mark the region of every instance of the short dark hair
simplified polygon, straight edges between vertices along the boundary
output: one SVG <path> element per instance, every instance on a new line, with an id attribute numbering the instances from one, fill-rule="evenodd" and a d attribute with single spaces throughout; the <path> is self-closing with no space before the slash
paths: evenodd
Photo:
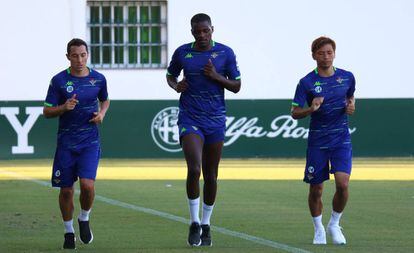
<path id="1" fill-rule="evenodd" d="M 207 14 L 201 13 L 199 13 L 195 15 L 191 18 L 191 26 L 193 26 L 193 24 L 202 22 L 206 21 L 210 24 L 209 25 L 213 24 L 211 23 L 211 19 Z"/>
<path id="2" fill-rule="evenodd" d="M 314 40 L 311 46 L 311 50 L 313 54 L 317 52 L 320 48 L 327 44 L 331 44 L 334 51 L 336 50 L 336 45 L 335 41 L 329 38 L 329 37 L 322 36 Z"/>
<path id="3" fill-rule="evenodd" d="M 86 49 L 87 53 L 88 52 L 88 48 L 87 43 L 83 40 L 78 38 L 74 38 L 68 42 L 67 47 L 67 54 L 70 54 L 70 48 L 73 46 L 79 46 L 77 47 L 84 45 Z"/>

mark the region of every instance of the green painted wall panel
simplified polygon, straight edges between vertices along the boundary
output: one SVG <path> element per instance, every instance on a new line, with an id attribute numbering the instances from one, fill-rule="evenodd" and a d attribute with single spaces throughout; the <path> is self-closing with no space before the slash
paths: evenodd
<path id="1" fill-rule="evenodd" d="M 228 124 L 223 157 L 305 157 L 307 137 L 308 119 L 296 121 L 289 116 L 291 100 L 228 100 L 227 104 L 228 110 Z M 134 101 L 120 100 L 113 101 L 102 126 L 100 127 L 102 140 L 102 157 L 125 158 L 175 158 L 183 156 L 178 143 L 178 132 L 175 126 L 178 101 Z M 414 99 L 359 99 L 356 104 L 357 108 L 356 113 L 350 119 L 350 127 L 353 131 L 352 136 L 354 156 L 365 157 L 400 156 L 414 156 Z M 0 101 L 0 159 L 43 158 L 53 158 L 56 143 L 57 119 L 45 119 L 40 113 L 44 102 L 38 101 L 16 101 L 10 102 Z M 12 123 L 14 116 L 18 121 Z M 30 116 L 26 115 L 27 109 Z M 14 129 L 18 130 L 19 136 Z"/>

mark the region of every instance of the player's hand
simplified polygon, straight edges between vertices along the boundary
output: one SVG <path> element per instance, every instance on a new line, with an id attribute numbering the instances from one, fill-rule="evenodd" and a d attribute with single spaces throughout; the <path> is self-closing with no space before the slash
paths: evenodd
<path id="1" fill-rule="evenodd" d="M 65 103 L 64 102 L 63 107 L 64 111 L 69 111 L 74 109 L 75 107 L 79 102 L 76 98 L 77 95 L 75 93 L 71 98 L 67 99 Z"/>
<path id="2" fill-rule="evenodd" d="M 101 124 L 102 123 L 104 118 L 104 113 L 103 115 L 100 111 L 99 113 L 97 112 L 92 113 L 94 114 L 93 118 L 90 120 L 89 121 L 89 122 L 97 124 Z"/>
<path id="3" fill-rule="evenodd" d="M 324 100 L 324 97 L 315 97 L 312 101 L 311 108 L 311 112 L 313 112 L 317 111 L 320 107 Z"/>
<path id="4" fill-rule="evenodd" d="M 211 60 L 212 59 L 209 59 L 207 64 L 205 65 L 204 70 L 204 75 L 211 79 L 216 80 L 219 78 L 217 76 L 219 75 L 216 70 L 216 69 Z"/>
<path id="5" fill-rule="evenodd" d="M 352 96 L 352 98 L 347 98 L 345 111 L 347 115 L 352 115 L 354 113 L 355 109 L 355 100 Z"/>
<path id="6" fill-rule="evenodd" d="M 188 87 L 188 83 L 187 83 L 185 78 L 184 78 L 179 82 L 178 82 L 176 87 L 175 89 L 177 93 L 180 93 L 185 91 Z"/>

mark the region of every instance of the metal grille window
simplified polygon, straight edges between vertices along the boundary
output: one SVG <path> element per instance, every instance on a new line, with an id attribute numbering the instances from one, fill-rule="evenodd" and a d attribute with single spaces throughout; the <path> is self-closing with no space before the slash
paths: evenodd
<path id="1" fill-rule="evenodd" d="M 165 68 L 167 64 L 167 1 L 136 1 L 106 1 L 97 0 L 93 1 L 88 1 L 88 9 L 87 13 L 88 27 L 88 37 L 90 48 L 90 63 L 92 67 L 97 68 L 160 68 Z"/>

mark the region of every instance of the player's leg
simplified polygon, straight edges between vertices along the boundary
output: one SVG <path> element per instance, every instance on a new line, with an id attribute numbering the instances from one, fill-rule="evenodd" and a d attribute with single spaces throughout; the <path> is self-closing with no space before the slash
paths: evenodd
<path id="1" fill-rule="evenodd" d="M 322 216 L 323 204 L 322 199 L 323 187 L 323 183 L 319 184 L 311 184 L 309 188 L 308 203 L 314 226 L 314 235 L 313 244 L 326 244 L 326 234 L 325 229 L 322 222 Z"/>
<path id="2" fill-rule="evenodd" d="M 349 190 L 348 192 L 350 176 L 352 165 L 352 147 L 346 147 L 344 148 L 338 148 L 333 150 L 331 159 L 332 167 L 331 173 L 333 173 L 335 178 L 336 191 L 335 192 L 332 203 L 332 212 L 330 220 L 328 224 L 328 233 L 332 236 L 333 244 L 346 244 L 346 240 L 343 234 L 339 225 L 340 219 L 347 203 L 349 195 Z"/>
<path id="3" fill-rule="evenodd" d="M 212 129 L 208 131 L 208 135 L 205 136 L 205 141 L 203 149 L 203 162 L 202 169 L 204 181 L 203 194 L 203 198 L 202 219 L 201 221 L 202 233 L 201 237 L 203 246 L 212 246 L 212 242 L 210 230 L 210 220 L 213 210 L 217 192 L 217 183 L 218 171 L 219 163 L 221 158 L 224 141 L 225 133 L 225 128 L 221 128 L 217 129 Z"/>
<path id="4" fill-rule="evenodd" d="M 210 206 L 214 205 L 215 200 L 217 191 L 217 183 L 218 171 L 219 163 L 221 158 L 223 145 L 223 141 L 204 145 L 203 152 L 203 158 L 202 162 L 203 164 L 202 169 L 204 182 L 203 195 L 203 199 L 205 204 Z M 208 221 L 209 223 L 209 218 Z"/>
<path id="5" fill-rule="evenodd" d="M 308 147 L 307 154 L 307 160 L 306 164 L 304 181 L 310 184 L 308 198 L 308 204 L 309 208 L 312 218 L 314 226 L 314 235 L 313 244 L 326 244 L 326 233 L 322 221 L 323 201 L 322 203 L 323 183 L 324 181 L 329 179 L 329 169 L 328 154 L 326 150 L 322 150 L 317 148 Z"/>
<path id="6" fill-rule="evenodd" d="M 80 191 L 81 193 L 79 197 L 80 205 L 82 210 L 80 211 L 90 211 L 92 207 L 95 195 L 95 191 L 94 182 L 96 182 L 92 179 L 85 178 L 81 178 L 80 181 Z M 89 213 L 85 213 L 85 215 L 82 220 L 88 220 L 89 216 Z"/>
<path id="7" fill-rule="evenodd" d="M 89 217 L 93 203 L 95 195 L 95 187 L 94 185 L 99 161 L 100 155 L 100 146 L 92 146 L 83 149 L 78 152 L 80 152 L 77 165 L 78 169 L 78 175 L 80 179 L 80 194 L 79 199 L 81 208 L 80 212 L 78 216 L 78 220 L 80 232 L 80 240 L 85 244 L 90 244 L 93 240 L 93 234 L 90 228 Z"/>
<path id="8" fill-rule="evenodd" d="M 66 249 L 75 249 L 75 236 L 73 224 L 73 219 L 74 205 L 73 201 L 74 193 L 74 188 L 73 186 L 71 187 L 64 187 L 60 188 L 59 199 L 59 204 L 64 224 L 65 229 L 64 240 L 63 248 Z"/>
<path id="9" fill-rule="evenodd" d="M 191 246 L 199 246 L 201 242 L 200 236 L 201 230 L 199 214 L 200 199 L 199 195 L 200 191 L 199 184 L 199 180 L 201 173 L 202 153 L 203 141 L 204 143 L 203 135 L 197 132 L 199 128 L 193 128 L 192 126 L 186 127 L 179 126 L 181 135 L 180 138 L 183 151 L 186 160 L 187 166 L 187 171 L 186 188 L 188 200 L 189 209 L 190 213 L 190 225 L 188 237 L 188 244 Z"/>
<path id="10" fill-rule="evenodd" d="M 74 201 L 73 203 L 74 193 L 74 189 L 73 185 L 76 180 L 75 170 L 74 166 L 76 162 L 77 156 L 69 150 L 60 148 L 58 147 L 56 150 L 53 164 L 52 179 L 51 179 L 53 187 L 60 187 L 59 198 L 59 205 L 64 225 L 65 232 L 64 236 L 64 240 L 63 249 L 75 249 L 75 239 L 73 223 Z"/>
<path id="11" fill-rule="evenodd" d="M 59 205 L 61 212 L 62 218 L 64 222 L 65 230 L 66 233 L 74 233 L 73 222 L 74 202 L 73 203 L 74 192 L 74 188 L 73 186 L 71 187 L 64 187 L 60 188 L 59 199 Z"/>
<path id="12" fill-rule="evenodd" d="M 342 172 L 336 172 L 334 175 L 335 179 L 336 191 L 334 195 L 332 203 L 333 209 L 336 213 L 342 213 L 345 208 L 347 202 L 349 197 L 349 190 L 348 192 L 350 175 L 346 173 Z"/>
<path id="13" fill-rule="evenodd" d="M 321 184 L 310 184 L 309 191 L 308 200 L 308 204 L 310 211 L 312 217 L 317 217 L 322 215 L 323 205 L 322 199 L 323 187 L 323 183 L 319 183 Z"/>
<path id="14" fill-rule="evenodd" d="M 202 218 L 201 223 L 202 233 L 201 238 L 203 246 L 212 246 L 212 242 L 210 230 L 210 220 L 213 210 L 217 192 L 217 186 L 218 168 L 221 157 L 223 145 L 223 141 L 213 143 L 209 144 L 205 144 L 203 150 L 203 165 L 202 169 L 204 181 L 203 194 L 203 199 Z"/>

